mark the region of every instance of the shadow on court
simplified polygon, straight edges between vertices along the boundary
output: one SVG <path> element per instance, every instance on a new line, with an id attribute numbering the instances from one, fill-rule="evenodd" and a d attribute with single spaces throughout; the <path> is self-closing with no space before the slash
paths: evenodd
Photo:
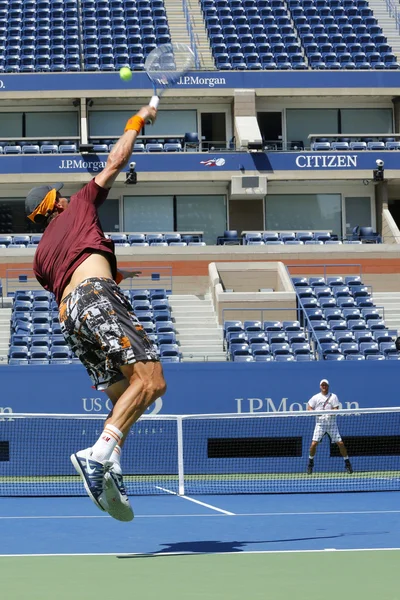
<path id="1" fill-rule="evenodd" d="M 242 552 L 246 550 L 247 546 L 273 544 L 279 543 L 298 542 L 327 539 L 335 539 L 344 537 L 353 534 L 341 533 L 342 534 L 304 537 L 294 538 L 285 538 L 265 540 L 241 541 L 226 541 L 208 540 L 179 542 L 168 544 L 160 544 L 163 548 L 153 553 L 125 555 L 116 556 L 121 559 L 130 558 L 136 558 L 164 556 L 184 554 L 185 555 L 196 554 L 231 553 Z"/>

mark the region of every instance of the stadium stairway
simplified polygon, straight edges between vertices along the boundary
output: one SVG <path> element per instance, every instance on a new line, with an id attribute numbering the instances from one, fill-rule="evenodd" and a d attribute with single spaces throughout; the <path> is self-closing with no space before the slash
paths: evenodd
<path id="1" fill-rule="evenodd" d="M 387 38 L 387 42 L 392 48 L 393 53 L 399 62 L 400 58 L 400 34 L 396 27 L 395 17 L 389 15 L 386 2 L 383 0 L 368 0 L 369 6 L 373 11 L 374 15 L 383 31 L 383 33 Z"/>
<path id="2" fill-rule="evenodd" d="M 390 329 L 395 329 L 398 333 L 400 330 L 400 293 L 396 292 L 373 292 L 373 297 L 375 302 L 378 307 L 384 307 L 384 318 L 386 326 Z"/>
<path id="3" fill-rule="evenodd" d="M 201 6 L 199 0 L 186 0 L 190 11 L 192 24 L 201 68 L 203 70 L 215 70 L 215 65 L 211 50 L 210 45 L 205 26 Z"/>
<path id="4" fill-rule="evenodd" d="M 166 10 L 172 43 L 183 43 L 191 46 L 190 39 L 188 32 L 186 20 L 182 8 L 182 0 L 164 0 L 165 10 Z M 196 7 L 197 11 L 193 11 L 190 6 L 195 37 L 201 69 L 215 69 L 203 22 L 201 22 L 202 32 L 197 31 L 200 29 L 194 25 L 194 17 L 198 15 L 197 23 L 201 16 L 200 9 Z M 207 43 L 207 47 L 202 43 L 197 43 L 197 40 L 202 41 L 202 38 L 197 34 L 202 33 Z"/>
<path id="5" fill-rule="evenodd" d="M 180 347 L 183 361 L 201 361 L 205 360 L 216 361 L 226 361 L 226 355 L 223 349 L 223 335 L 222 328 L 217 321 L 210 295 L 206 294 L 205 296 L 187 295 L 170 295 L 169 300 L 178 340 Z"/>

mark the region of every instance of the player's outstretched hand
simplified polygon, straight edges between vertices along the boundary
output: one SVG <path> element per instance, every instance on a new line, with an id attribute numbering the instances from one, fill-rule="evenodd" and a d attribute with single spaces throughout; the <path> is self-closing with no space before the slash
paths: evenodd
<path id="1" fill-rule="evenodd" d="M 157 114 L 157 110 L 154 108 L 148 105 L 143 107 L 138 111 L 137 115 L 143 118 L 146 123 L 149 122 L 154 122 L 156 118 Z"/>

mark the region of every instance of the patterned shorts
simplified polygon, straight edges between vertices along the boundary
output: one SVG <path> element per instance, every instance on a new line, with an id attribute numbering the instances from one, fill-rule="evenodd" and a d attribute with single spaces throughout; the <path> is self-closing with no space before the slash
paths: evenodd
<path id="1" fill-rule="evenodd" d="M 59 315 L 62 332 L 69 346 L 86 368 L 96 389 L 104 390 L 124 377 L 120 370 L 120 366 L 142 361 L 158 361 L 157 352 L 134 313 L 131 304 L 114 281 L 106 278 L 90 278 L 78 285 L 59 305 Z"/>

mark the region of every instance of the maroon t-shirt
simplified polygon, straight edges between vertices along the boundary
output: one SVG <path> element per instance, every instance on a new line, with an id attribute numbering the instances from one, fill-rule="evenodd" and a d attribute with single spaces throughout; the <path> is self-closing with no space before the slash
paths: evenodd
<path id="1" fill-rule="evenodd" d="M 61 299 L 63 291 L 77 267 L 94 252 L 104 252 L 109 260 L 113 276 L 116 276 L 117 269 L 113 242 L 105 237 L 98 216 L 97 209 L 107 198 L 108 190 L 100 187 L 93 179 L 71 198 L 68 208 L 57 216 L 47 227 L 37 248 L 34 259 L 33 269 L 37 279 L 45 289 L 54 293 L 58 304 Z"/>

